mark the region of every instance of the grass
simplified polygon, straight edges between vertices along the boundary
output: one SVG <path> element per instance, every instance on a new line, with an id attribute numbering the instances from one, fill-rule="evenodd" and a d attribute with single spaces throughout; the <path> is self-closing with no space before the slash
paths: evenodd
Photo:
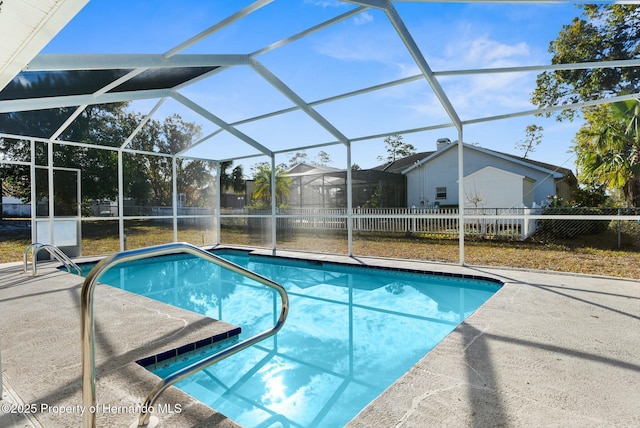
<path id="1" fill-rule="evenodd" d="M 495 240 L 465 240 L 465 262 L 470 265 L 507 267 L 556 271 L 640 279 L 640 235 L 635 229 L 622 235 L 623 249 L 617 249 L 618 236 L 615 230 L 610 229 L 597 235 L 547 242 L 532 240 L 528 242 Z M 357 256 L 421 260 L 457 263 L 459 252 L 457 238 L 440 238 L 370 233 L 366 234 L 354 234 L 353 253 Z M 339 254 L 346 254 L 348 250 L 345 232 L 311 231 L 278 237 L 278 249 Z M 83 222 L 82 233 L 83 238 L 82 255 L 103 255 L 117 252 L 119 248 L 118 221 Z M 140 221 L 126 221 L 125 226 L 127 249 L 137 248 L 174 241 L 171 224 Z M 31 241 L 29 230 L 9 229 L 0 229 L 0 263 L 21 261 L 24 249 Z M 222 230 L 223 244 L 259 247 L 270 247 L 269 232 L 263 234 L 249 233 L 240 229 L 228 228 Z M 196 227 L 180 227 L 177 240 L 189 242 L 195 245 L 205 245 L 214 241 L 213 231 Z"/>

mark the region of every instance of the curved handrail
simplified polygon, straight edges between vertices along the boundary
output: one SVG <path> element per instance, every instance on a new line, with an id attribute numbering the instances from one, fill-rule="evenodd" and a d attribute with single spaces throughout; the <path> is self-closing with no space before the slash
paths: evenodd
<path id="1" fill-rule="evenodd" d="M 273 327 L 195 363 L 172 374 L 157 384 L 146 399 L 139 417 L 139 426 L 148 425 L 151 416 L 149 412 L 157 399 L 165 389 L 188 376 L 238 352 L 274 334 L 281 329 L 287 317 L 289 305 L 288 296 L 284 288 L 277 283 L 199 248 L 187 243 L 173 243 L 126 251 L 115 254 L 104 259 L 94 266 L 87 276 L 82 286 L 80 308 L 81 315 L 82 391 L 84 409 L 95 408 L 96 402 L 95 367 L 94 319 L 93 306 L 93 294 L 97 280 L 106 270 L 120 263 L 156 256 L 185 253 L 191 254 L 211 262 L 276 290 L 280 295 L 282 302 L 282 306 L 279 318 Z M 83 428 L 96 427 L 96 412 L 84 412 L 83 417 Z"/>
<path id="2" fill-rule="evenodd" d="M 37 275 L 37 255 L 40 250 L 44 249 L 66 267 L 68 272 L 72 273 L 73 268 L 77 271 L 79 275 L 82 275 L 82 269 L 60 250 L 57 246 L 50 244 L 46 244 L 35 242 L 26 247 L 23 256 L 23 272 L 27 272 L 28 258 L 28 253 L 31 248 L 32 252 L 32 276 Z"/>
<path id="3" fill-rule="evenodd" d="M 45 244 L 43 244 L 38 242 L 33 242 L 35 243 L 32 243 L 26 247 L 23 253 L 23 272 L 25 272 L 26 274 L 28 263 L 28 254 L 29 250 L 32 250 L 32 255 L 34 262 L 33 264 L 35 265 L 35 257 L 33 253 L 33 247 L 37 246 L 41 246 Z M 32 267 L 33 271 L 33 275 L 35 275 L 36 270 L 35 266 Z"/>

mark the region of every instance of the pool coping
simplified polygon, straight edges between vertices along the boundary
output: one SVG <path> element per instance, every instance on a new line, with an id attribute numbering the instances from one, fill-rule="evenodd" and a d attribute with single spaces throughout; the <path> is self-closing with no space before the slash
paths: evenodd
<path id="1" fill-rule="evenodd" d="M 640 329 L 640 282 L 634 279 L 626 279 L 500 268 L 470 267 L 439 263 L 279 251 L 276 256 L 388 268 L 398 268 L 449 275 L 490 278 L 505 283 L 499 291 L 349 423 L 349 427 L 444 426 L 640 426 L 640 416 L 636 405 L 640 392 L 640 335 L 629 333 Z M 199 416 L 187 418 L 172 418 L 167 426 L 234 426 L 233 422 L 195 402 L 190 408 Z M 219 246 L 216 248 L 246 251 L 261 255 L 273 255 L 270 250 Z M 170 387 L 172 393 L 181 392 Z"/>

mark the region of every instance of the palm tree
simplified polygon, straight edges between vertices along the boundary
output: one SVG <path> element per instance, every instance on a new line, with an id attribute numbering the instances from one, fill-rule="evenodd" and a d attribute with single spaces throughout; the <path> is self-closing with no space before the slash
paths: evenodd
<path id="1" fill-rule="evenodd" d="M 229 174 L 228 170 L 233 166 L 233 161 L 223 161 L 220 168 L 221 174 L 221 184 L 222 188 L 227 189 L 231 188 L 236 192 L 242 192 L 244 188 L 243 167 L 241 165 L 235 166 Z"/>
<path id="2" fill-rule="evenodd" d="M 261 164 L 256 167 L 256 170 L 254 176 L 255 181 L 253 195 L 253 199 L 260 201 L 266 205 L 271 204 L 271 167 L 267 164 Z M 275 173 L 276 197 L 276 203 L 278 206 L 283 204 L 289 196 L 289 193 L 291 185 L 291 180 L 284 169 L 280 167 L 276 167 Z"/>
<path id="3" fill-rule="evenodd" d="M 633 206 L 640 206 L 640 100 L 629 100 L 594 109 L 584 114 L 587 124 L 577 133 L 575 150 L 577 154 L 577 165 L 581 179 L 587 183 L 604 185 L 611 189 L 621 190 L 627 202 Z"/>

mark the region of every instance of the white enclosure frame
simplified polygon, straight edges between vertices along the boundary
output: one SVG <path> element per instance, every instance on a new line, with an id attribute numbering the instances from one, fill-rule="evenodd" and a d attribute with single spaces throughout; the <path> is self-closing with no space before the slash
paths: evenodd
<path id="1" fill-rule="evenodd" d="M 289 152 L 342 144 L 346 151 L 347 166 L 352 164 L 352 143 L 395 135 L 400 135 L 447 128 L 455 128 L 460 142 L 464 141 L 464 126 L 480 123 L 590 106 L 618 101 L 640 98 L 639 93 L 541 109 L 532 109 L 503 115 L 471 118 L 461 118 L 440 83 L 440 77 L 450 76 L 513 73 L 595 68 L 624 67 L 640 67 L 640 59 L 635 60 L 478 69 L 433 71 L 391 0 L 345 0 L 355 6 L 347 12 L 248 54 L 218 55 L 188 55 L 181 52 L 218 31 L 268 5 L 274 0 L 258 0 L 162 54 L 122 55 L 41 54 L 34 57 L 23 70 L 36 71 L 119 69 L 125 68 L 134 70 L 95 92 L 78 95 L 0 101 L 0 113 L 24 111 L 63 107 L 78 107 L 69 119 L 48 138 L 38 138 L 0 133 L 0 137 L 48 143 L 50 151 L 54 144 L 71 145 L 116 151 L 118 155 L 118 213 L 120 249 L 125 250 L 124 221 L 135 217 L 124 217 L 123 172 L 123 153 L 134 153 L 171 158 L 173 171 L 173 216 L 145 216 L 144 219 L 173 219 L 174 242 L 178 240 L 176 186 L 176 158 L 197 159 L 185 155 L 185 151 L 166 154 L 139 151 L 128 148 L 129 143 L 169 97 L 217 126 L 218 130 L 193 143 L 188 149 L 195 147 L 222 132 L 228 132 L 257 151 L 256 155 L 232 159 L 203 159 L 217 162 L 217 194 L 215 211 L 216 239 L 220 244 L 220 230 L 222 218 L 220 196 L 220 162 L 256 156 L 266 156 L 270 159 L 272 175 L 272 194 L 275 194 L 275 175 L 276 155 Z M 419 74 L 323 99 L 306 101 L 258 60 L 261 55 L 355 16 L 370 9 L 376 9 L 383 12 L 419 69 Z M 371 135 L 347 136 L 318 112 L 315 106 L 418 80 L 426 81 L 449 118 L 449 122 L 410 129 L 393 129 L 381 134 Z M 248 67 L 270 85 L 292 102 L 294 106 L 232 123 L 226 122 L 213 112 L 201 106 L 181 93 L 181 89 L 219 72 L 237 66 Z M 140 100 L 157 99 L 157 103 L 128 138 L 118 148 L 60 140 L 59 138 L 88 105 Z M 335 139 L 320 144 L 296 146 L 275 150 L 243 133 L 238 126 L 287 113 L 300 110 L 331 135 Z M 200 67 L 204 66 L 219 67 L 211 72 L 175 87 L 141 91 L 109 92 L 114 88 L 149 69 L 171 67 Z M 351 168 L 346 167 L 347 193 L 348 255 L 353 256 L 353 239 L 352 220 L 359 217 L 353 212 Z M 462 202 L 465 198 L 463 184 L 463 145 L 458 143 L 458 200 Z M 271 212 L 271 250 L 276 252 L 276 200 L 272 197 Z M 459 228 L 459 264 L 465 264 L 464 227 Z M 460 204 L 458 218 L 460 226 L 467 220 L 479 217 L 465 214 L 464 204 Z M 598 220 L 637 220 L 636 216 L 597 216 Z M 588 220 L 590 216 L 553 216 L 554 219 Z M 412 0 L 417 3 L 430 3 L 431 0 Z M 510 0 L 509 3 L 526 3 L 527 1 Z M 83 220 L 98 220 L 98 218 L 83 218 Z M 34 164 L 32 152 L 32 169 Z"/>

